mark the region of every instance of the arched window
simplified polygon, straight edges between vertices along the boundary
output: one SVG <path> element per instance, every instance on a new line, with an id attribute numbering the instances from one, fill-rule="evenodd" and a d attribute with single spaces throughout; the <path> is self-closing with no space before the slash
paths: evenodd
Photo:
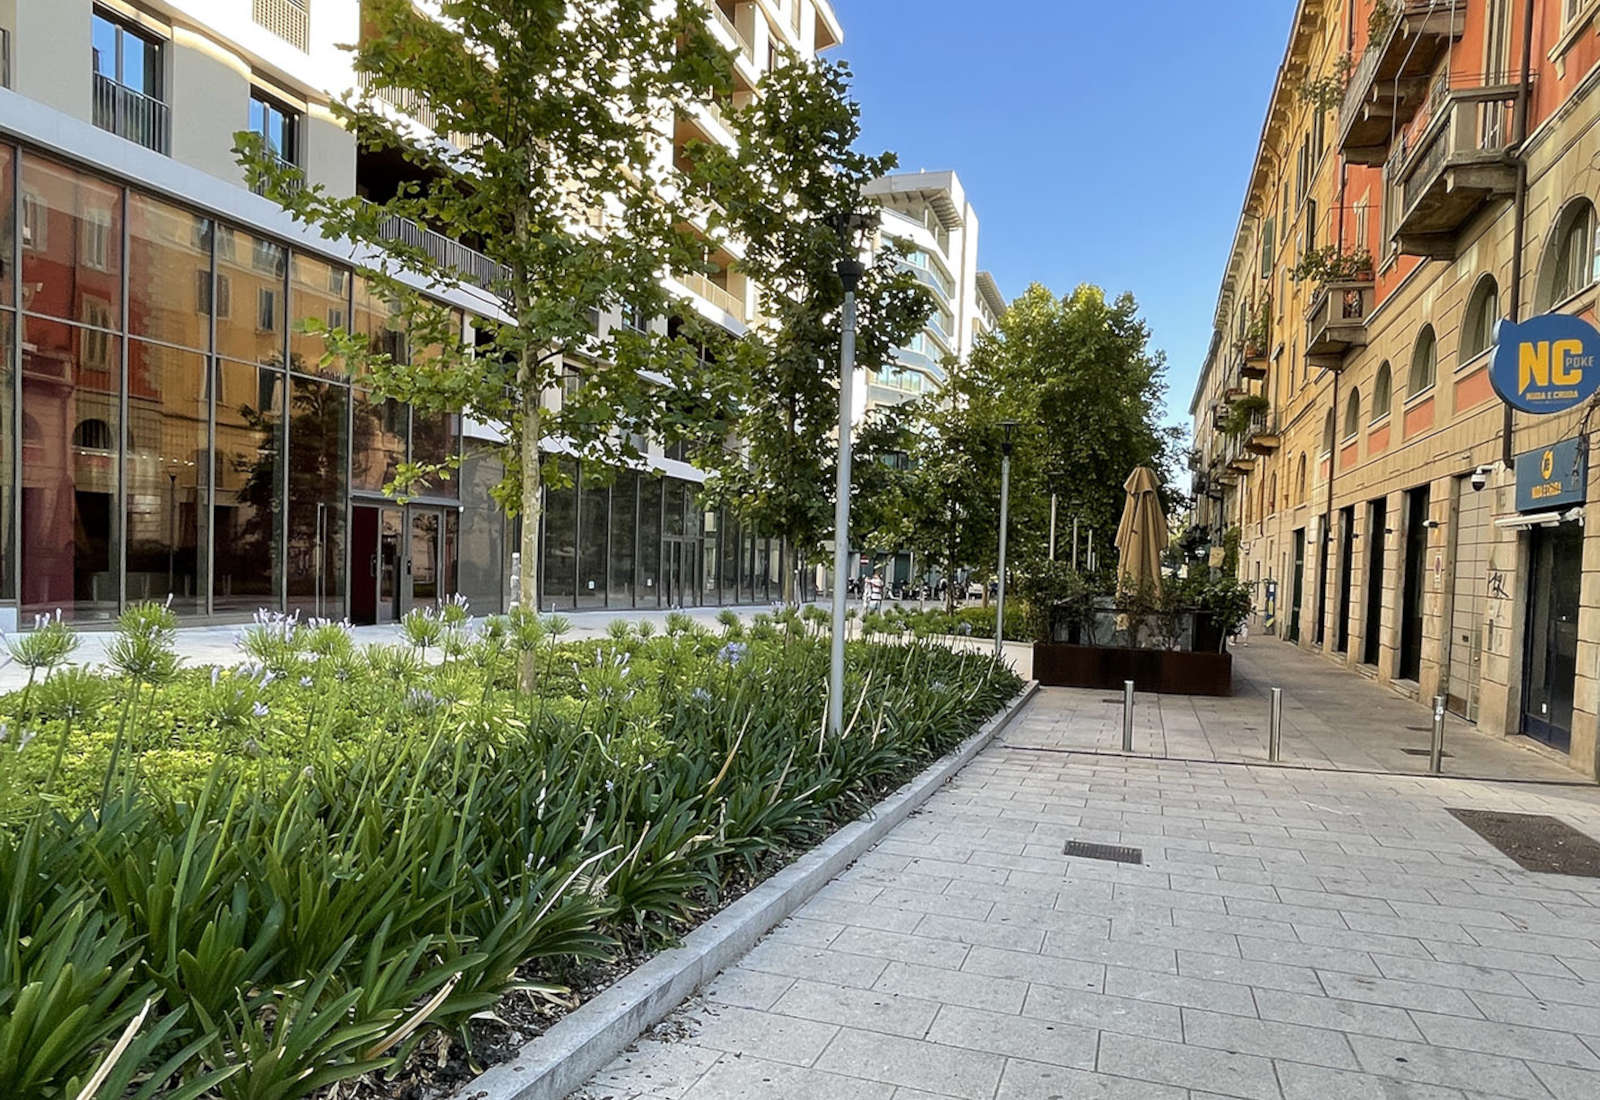
<path id="1" fill-rule="evenodd" d="M 109 451 L 115 449 L 114 438 L 107 422 L 96 417 L 79 422 L 74 431 L 72 442 L 75 447 L 96 450 Z"/>
<path id="2" fill-rule="evenodd" d="M 1568 203 L 1558 218 L 1554 232 L 1546 245 L 1539 273 L 1536 301 L 1540 311 L 1549 309 L 1578 293 L 1595 281 L 1600 272 L 1600 241 L 1598 237 L 1594 205 L 1587 198 L 1579 198 Z"/>
<path id="3" fill-rule="evenodd" d="M 1331 408 L 1327 411 L 1324 421 L 1323 430 L 1322 449 L 1324 453 L 1331 452 L 1335 442 L 1336 419 L 1335 410 Z"/>
<path id="4" fill-rule="evenodd" d="M 23 423 L 22 437 L 24 442 L 37 444 L 42 442 L 43 436 L 38 420 L 31 414 L 24 411 L 22 419 Z"/>
<path id="5" fill-rule="evenodd" d="M 1345 440 L 1353 439 L 1358 433 L 1360 425 L 1360 402 L 1358 390 L 1353 388 L 1347 399 L 1343 433 Z"/>
<path id="6" fill-rule="evenodd" d="M 1306 483 L 1307 467 L 1306 455 L 1302 452 L 1298 461 L 1296 479 L 1296 504 L 1304 503 L 1306 498 L 1307 482 Z"/>
<path id="7" fill-rule="evenodd" d="M 1372 401 L 1371 422 L 1376 423 L 1390 414 L 1392 403 L 1392 370 L 1388 361 L 1383 361 L 1380 366 L 1375 380 Z"/>
<path id="8" fill-rule="evenodd" d="M 1425 324 L 1418 336 L 1412 359 L 1408 388 L 1408 397 L 1418 394 L 1432 387 L 1436 377 L 1436 360 L 1437 342 L 1432 326 Z"/>
<path id="9" fill-rule="evenodd" d="M 1470 296 L 1463 324 L 1460 362 L 1464 364 L 1490 349 L 1494 339 L 1494 329 L 1499 317 L 1498 288 L 1496 281 L 1491 275 L 1485 275 L 1478 282 Z"/>

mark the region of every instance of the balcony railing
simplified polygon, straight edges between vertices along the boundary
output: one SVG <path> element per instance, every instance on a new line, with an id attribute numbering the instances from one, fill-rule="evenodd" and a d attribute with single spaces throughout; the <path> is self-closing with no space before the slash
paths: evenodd
<path id="1" fill-rule="evenodd" d="M 1485 203 L 1514 193 L 1517 172 L 1512 151 L 1517 87 L 1499 84 L 1491 87 L 1446 89 L 1393 174 L 1394 235 L 1401 250 L 1409 254 L 1454 259 L 1456 233 Z"/>
<path id="2" fill-rule="evenodd" d="M 285 185 L 288 191 L 292 194 L 300 192 L 305 187 L 305 180 L 303 172 L 297 164 L 287 158 L 267 153 L 266 157 L 281 171 L 292 171 L 293 175 L 285 179 Z M 251 187 L 252 192 L 257 195 L 264 195 L 266 191 L 266 185 L 264 180 L 258 182 Z"/>
<path id="3" fill-rule="evenodd" d="M 507 269 L 483 254 L 458 241 L 398 215 L 386 215 L 379 224 L 379 233 L 386 239 L 397 241 L 422 251 L 437 263 L 456 272 L 465 279 L 486 290 L 492 289 L 497 281 L 504 281 L 508 276 Z"/>
<path id="4" fill-rule="evenodd" d="M 309 0 L 252 0 L 252 16 L 255 23 L 283 39 L 302 52 L 307 52 L 309 48 Z"/>
<path id="5" fill-rule="evenodd" d="M 1246 448 L 1251 452 L 1261 455 L 1269 454 L 1277 450 L 1281 443 L 1281 436 L 1275 419 L 1269 410 L 1259 410 L 1252 416 L 1244 438 Z"/>
<path id="6" fill-rule="evenodd" d="M 0 87 L 11 88 L 10 47 L 11 35 L 9 29 L 0 28 Z"/>
<path id="7" fill-rule="evenodd" d="M 162 154 L 170 153 L 170 107 L 161 100 L 137 91 L 99 73 L 93 75 L 93 120 L 95 125 Z"/>
<path id="8" fill-rule="evenodd" d="M 1350 162 L 1373 166 L 1382 165 L 1392 138 L 1416 113 L 1426 94 L 1428 78 L 1440 56 L 1462 35 L 1465 27 L 1467 0 L 1388 0 L 1397 10 L 1391 25 L 1382 36 L 1371 41 L 1352 72 L 1339 117 L 1340 148 Z"/>
<path id="9" fill-rule="evenodd" d="M 944 299 L 949 300 L 954 294 L 954 287 L 938 272 L 930 268 L 924 267 L 902 260 L 899 265 L 913 274 L 921 281 L 931 288 L 937 291 Z"/>
<path id="10" fill-rule="evenodd" d="M 745 57 L 753 63 L 755 58 L 753 45 L 714 0 L 709 0 L 709 5 L 715 19 L 729 34 L 734 40 Z"/>
<path id="11" fill-rule="evenodd" d="M 414 90 L 379 84 L 370 73 L 362 72 L 357 74 L 358 87 L 364 92 L 396 109 L 400 113 L 410 118 L 460 149 L 467 149 L 473 143 L 465 134 L 453 132 L 447 134 L 442 131 L 437 114 L 431 105 Z"/>
<path id="12" fill-rule="evenodd" d="M 1314 366 L 1337 371 L 1343 368 L 1343 359 L 1346 353 L 1367 343 L 1366 324 L 1373 307 L 1374 282 L 1369 278 L 1362 280 L 1330 280 L 1317 290 L 1307 314 L 1306 361 Z"/>
<path id="13" fill-rule="evenodd" d="M 696 273 L 685 273 L 676 277 L 684 286 L 742 322 L 746 320 L 744 303 L 730 291 L 716 284 L 703 275 Z"/>

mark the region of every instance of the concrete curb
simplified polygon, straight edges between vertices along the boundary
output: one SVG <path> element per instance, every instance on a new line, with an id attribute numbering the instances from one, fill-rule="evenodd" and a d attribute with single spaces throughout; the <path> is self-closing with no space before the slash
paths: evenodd
<path id="1" fill-rule="evenodd" d="M 825 841 L 690 933 L 681 946 L 658 954 L 524 1046 L 515 1058 L 490 1069 L 456 1092 L 457 1100 L 562 1100 L 610 1062 L 646 1030 L 655 1025 L 702 986 L 752 948 L 762 936 L 785 919 L 907 817 L 995 738 L 1039 689 L 1031 680 L 1017 697 L 961 745 L 876 806 L 868 815 L 841 828 Z"/>

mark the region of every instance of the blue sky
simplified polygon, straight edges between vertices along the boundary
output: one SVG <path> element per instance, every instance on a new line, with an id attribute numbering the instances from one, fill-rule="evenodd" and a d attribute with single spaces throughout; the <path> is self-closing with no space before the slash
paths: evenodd
<path id="1" fill-rule="evenodd" d="M 1169 356 L 1169 419 L 1187 423 L 1187 404 L 1209 339 L 1219 281 L 1294 5 L 1288 0 L 1225 0 L 1201 5 L 1164 0 L 1023 0 L 975 5 L 967 0 L 835 0 L 846 43 L 829 56 L 850 61 L 863 116 L 864 150 L 894 149 L 904 170 L 956 170 L 980 220 L 980 265 L 992 271 L 1009 299 L 1037 280 L 1061 295 L 1084 281 L 1134 293 L 1152 330 L 1152 344 Z"/>

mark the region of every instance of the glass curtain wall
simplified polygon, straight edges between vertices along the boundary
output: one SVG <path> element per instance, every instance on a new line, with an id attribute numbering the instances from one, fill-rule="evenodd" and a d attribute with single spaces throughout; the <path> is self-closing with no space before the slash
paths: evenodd
<path id="1" fill-rule="evenodd" d="M 458 589 L 468 600 L 474 614 L 492 614 L 503 610 L 503 575 L 506 565 L 507 525 L 505 515 L 490 496 L 490 491 L 500 482 L 503 472 L 502 462 L 491 445 L 470 440 L 466 445 L 461 469 L 462 503 L 458 549 L 459 572 Z"/>
<path id="2" fill-rule="evenodd" d="M 597 481 L 593 475 L 585 474 L 579 487 L 578 576 L 576 605 L 579 609 L 607 607 L 607 579 L 609 560 L 609 521 L 610 487 Z"/>
<path id="3" fill-rule="evenodd" d="M 636 471 L 626 470 L 618 474 L 611 488 L 611 518 L 610 580 L 608 592 L 608 607 L 631 608 L 635 606 L 635 582 L 637 523 L 638 514 L 637 501 L 640 479 Z"/>
<path id="4" fill-rule="evenodd" d="M 574 465 L 570 459 L 558 463 L 565 486 L 546 485 L 543 521 L 542 589 L 546 610 L 571 609 L 575 607 L 577 499 Z"/>

